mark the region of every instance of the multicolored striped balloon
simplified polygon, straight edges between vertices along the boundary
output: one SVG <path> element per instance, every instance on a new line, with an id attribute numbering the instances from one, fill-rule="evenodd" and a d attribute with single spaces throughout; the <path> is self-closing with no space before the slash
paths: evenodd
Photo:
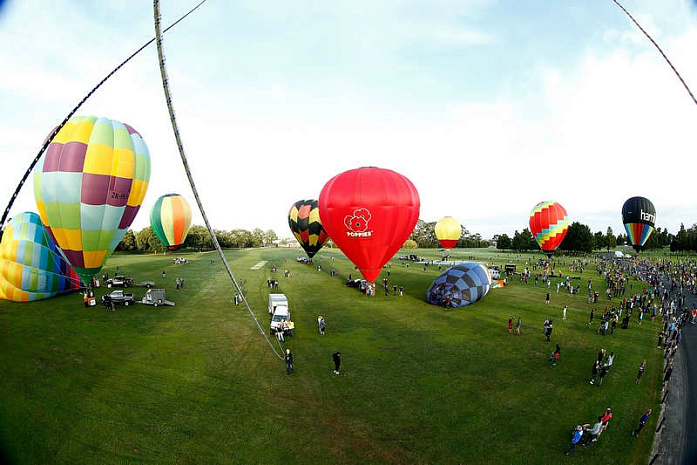
<path id="1" fill-rule="evenodd" d="M 0 243 L 0 298 L 18 302 L 41 300 L 72 291 L 80 288 L 80 278 L 68 263 L 63 258 L 54 242 L 50 238 L 38 214 L 30 212 L 25 212 L 16 216 L 8 223 Z"/>
<path id="2" fill-rule="evenodd" d="M 656 217 L 656 211 L 652 202 L 648 198 L 636 196 L 628 199 L 624 204 L 622 210 L 622 217 L 624 226 L 627 233 L 629 242 L 637 252 L 641 251 L 654 229 Z"/>
<path id="3" fill-rule="evenodd" d="M 539 245 L 542 251 L 551 256 L 563 240 L 568 230 L 569 224 L 569 219 L 566 211 L 562 205 L 553 201 L 544 201 L 537 204 L 531 211 L 529 221 L 530 230 L 533 236 Z"/>
<path id="4" fill-rule="evenodd" d="M 152 229 L 161 242 L 171 250 L 178 250 L 184 243 L 191 225 L 192 215 L 191 209 L 188 203 L 181 195 L 175 193 L 171 193 L 159 197 L 153 206 L 150 213 L 150 221 Z"/>
<path id="5" fill-rule="evenodd" d="M 119 243 L 136 216 L 147 190 L 150 174 L 150 157 L 147 146 L 139 133 L 129 126 L 113 120 L 91 116 L 78 116 L 70 119 L 54 138 L 36 167 L 34 174 L 34 188 L 37 207 L 50 236 L 61 249 L 65 257 L 85 283 L 89 283 Z"/>
<path id="6" fill-rule="evenodd" d="M 309 199 L 307 200 L 299 200 L 292 205 L 288 215 L 289 226 L 295 237 L 307 254 L 311 259 L 322 247 L 329 237 L 323 226 L 319 215 L 318 200 Z"/>

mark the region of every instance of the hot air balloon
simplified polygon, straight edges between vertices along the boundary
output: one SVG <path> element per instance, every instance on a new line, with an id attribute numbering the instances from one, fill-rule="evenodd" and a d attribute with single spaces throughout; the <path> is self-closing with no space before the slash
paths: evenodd
<path id="1" fill-rule="evenodd" d="M 651 201 L 643 197 L 636 196 L 628 199 L 624 204 L 622 210 L 622 220 L 630 243 L 637 252 L 641 251 L 652 232 L 653 232 L 656 218 L 656 211 L 654 206 Z"/>
<path id="2" fill-rule="evenodd" d="M 435 226 L 435 234 L 442 247 L 446 249 L 452 249 L 457 243 L 461 237 L 462 229 L 460 223 L 452 217 L 447 216 L 440 219 Z"/>
<path id="3" fill-rule="evenodd" d="M 320 250 L 329 237 L 321 222 L 317 200 L 310 199 L 308 200 L 300 200 L 294 203 L 291 207 L 288 216 L 289 227 L 297 240 L 305 251 L 310 259 Z"/>
<path id="4" fill-rule="evenodd" d="M 85 283 L 89 283 L 121 240 L 138 212 L 148 187 L 150 172 L 150 156 L 146 145 L 139 133 L 129 126 L 113 120 L 91 116 L 71 118 L 53 139 L 34 170 L 34 186 L 35 198 L 40 216 L 50 236 L 60 248 L 65 257 Z"/>
<path id="5" fill-rule="evenodd" d="M 159 197 L 153 206 L 150 213 L 150 221 L 153 231 L 163 244 L 173 251 L 180 249 L 185 240 L 191 225 L 192 214 L 191 209 L 188 203 L 181 195 L 175 193 L 171 193 Z"/>
<path id="6" fill-rule="evenodd" d="M 544 201 L 537 204 L 531 211 L 529 222 L 530 230 L 543 252 L 549 257 L 551 257 L 564 238 L 568 230 L 569 224 L 569 219 L 566 211 L 562 205 L 553 201 Z"/>
<path id="7" fill-rule="evenodd" d="M 488 271 L 482 264 L 474 262 L 467 262 L 450 267 L 434 280 L 427 292 L 426 299 L 430 304 L 446 307 L 459 307 L 468 305 L 476 302 L 484 297 L 488 292 L 491 287 L 491 279 Z"/>
<path id="8" fill-rule="evenodd" d="M 419 216 L 420 202 L 418 193 L 412 182 L 404 176 L 392 170 L 373 167 L 363 167 L 338 174 L 326 183 L 319 196 L 319 210 L 323 226 L 333 241 L 359 269 L 367 281 L 374 281 L 385 264 L 390 260 L 412 233 Z"/>
<path id="9" fill-rule="evenodd" d="M 46 231 L 38 214 L 30 212 L 25 212 L 16 216 L 8 223 L 0 243 L 0 298 L 18 302 L 41 300 L 72 291 L 80 288 L 80 278 L 62 256 Z"/>

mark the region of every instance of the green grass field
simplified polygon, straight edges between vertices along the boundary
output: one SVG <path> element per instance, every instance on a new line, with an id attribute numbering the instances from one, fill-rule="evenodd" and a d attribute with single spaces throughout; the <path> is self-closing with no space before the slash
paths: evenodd
<path id="1" fill-rule="evenodd" d="M 377 295 L 371 298 L 343 284 L 349 273 L 361 276 L 339 250 L 321 250 L 312 266 L 296 262 L 301 249 L 257 249 L 225 253 L 262 330 L 268 335 L 267 278 L 277 279 L 289 302 L 296 330 L 284 345 L 294 352 L 296 373 L 286 376 L 285 365 L 262 336 L 244 305 L 233 305 L 234 290 L 215 253 L 191 254 L 187 265 L 173 265 L 171 256 L 113 255 L 103 270 L 113 275 L 116 267 L 137 280 L 153 279 L 177 306 L 156 308 L 139 304 L 110 312 L 101 307 L 84 308 L 81 294 L 24 304 L 0 301 L 0 444 L 6 461 L 21 464 L 161 463 L 438 464 L 543 464 L 550 463 L 620 464 L 647 463 L 659 411 L 662 352 L 654 347 L 661 323 L 645 319 L 640 327 L 633 318 L 629 328 L 603 337 L 588 325 L 587 280 L 601 292 L 598 310 L 620 303 L 604 298 L 604 281 L 595 274 L 595 262 L 580 275 L 581 295 L 557 294 L 554 278 L 550 306 L 544 304 L 547 287 L 513 280 L 508 287 L 492 289 L 482 301 L 468 307 L 446 310 L 425 303 L 425 291 L 440 271 L 413 264 L 408 268 L 395 258 L 379 278 Z M 579 423 L 592 423 L 610 405 L 615 416 L 599 441 L 566 457 L 572 430 Z M 490 250 L 454 250 L 454 258 L 501 264 L 511 259 L 521 271 L 533 254 L 518 256 Z M 616 360 L 602 387 L 588 384 L 592 364 L 600 348 L 615 352 Z M 655 412 L 639 440 L 629 436 L 644 411 L 651 406 Z M 404 297 L 383 294 L 380 283 L 390 270 L 389 283 L 404 286 Z M 508 316 L 523 317 L 522 336 L 508 335 Z M 545 342 L 541 326 L 547 315 L 555 320 L 552 344 Z M 332 375 L 332 352 L 341 350 L 343 376 Z M 641 385 L 634 384 L 638 365 L 645 357 L 649 364 Z M 557 367 L 546 361 L 556 342 L 563 350 Z M 325 337 L 317 332 L 317 315 L 325 315 L 328 325 Z M 416 251 L 421 256 L 439 259 L 440 251 Z M 185 279 L 184 289 L 174 289 L 177 276 Z M 569 304 L 568 320 L 560 319 L 563 305 Z M 134 288 L 138 300 L 145 289 Z M 632 280 L 635 293 L 643 286 Z"/>

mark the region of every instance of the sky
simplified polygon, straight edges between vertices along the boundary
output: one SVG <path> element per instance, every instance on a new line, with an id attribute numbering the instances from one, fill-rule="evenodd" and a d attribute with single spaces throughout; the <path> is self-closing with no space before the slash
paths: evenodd
<path id="1" fill-rule="evenodd" d="M 318 197 L 325 183 L 337 174 L 366 165 L 390 169 L 411 179 L 421 199 L 420 219 L 430 223 L 451 215 L 474 234 L 512 234 L 527 227 L 530 210 L 541 200 L 554 200 L 565 206 L 570 219 L 589 226 L 592 231 L 624 233 L 620 211 L 625 200 L 636 195 L 651 199 L 657 210 L 656 226 L 674 233 L 697 222 L 694 156 L 697 146 L 697 106 L 658 51 L 611 0 L 528 1 L 500 0 L 396 0 L 339 2 L 210 0 L 164 35 L 163 45 L 173 104 L 190 169 L 208 219 L 214 229 L 273 229 L 279 237 L 291 237 L 286 215 L 294 201 Z M 152 3 L 139 0 L 6 0 L 0 3 L 0 196 L 3 209 L 49 133 L 96 84 L 155 34 Z M 132 229 L 137 231 L 149 225 L 149 211 L 159 196 L 174 192 L 185 196 L 194 210 L 193 224 L 204 224 L 182 166 L 166 105 L 154 42 L 115 74 L 87 100 L 76 114 L 102 116 L 129 124 L 142 135 L 150 151 L 152 170 L 149 189 Z M 697 0 L 623 0 L 622 4 L 657 42 L 693 91 L 697 95 Z M 162 25 L 166 27 L 197 4 L 198 0 L 162 1 Z M 36 210 L 31 176 L 9 215 Z"/>

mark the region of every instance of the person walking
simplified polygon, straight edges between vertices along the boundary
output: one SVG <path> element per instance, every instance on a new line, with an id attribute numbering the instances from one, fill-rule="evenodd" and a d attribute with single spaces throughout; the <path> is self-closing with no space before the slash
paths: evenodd
<path id="1" fill-rule="evenodd" d="M 341 354 L 338 350 L 337 352 L 333 353 L 332 356 L 334 364 L 334 368 L 333 373 L 338 375 L 339 373 L 340 375 Z"/>
<path id="2" fill-rule="evenodd" d="M 632 435 L 636 438 L 638 438 L 639 433 L 647 422 L 652 412 L 652 409 L 647 409 L 649 410 L 645 412 L 640 419 L 640 422 L 638 428 L 632 431 Z"/>
<path id="3" fill-rule="evenodd" d="M 645 358 L 641 364 L 640 364 L 637 375 L 635 384 L 640 384 L 642 376 L 645 370 L 646 366 L 646 362 Z"/>
<path id="4" fill-rule="evenodd" d="M 566 454 L 568 456 L 572 453 L 581 440 L 583 436 L 583 427 L 580 425 L 575 428 L 575 429 L 572 434 L 571 446 L 570 447 Z"/>
<path id="5" fill-rule="evenodd" d="M 284 358 L 286 365 L 287 374 L 294 373 L 293 359 L 293 355 L 290 349 L 286 349 L 285 353 Z"/>
<path id="6" fill-rule="evenodd" d="M 551 342 L 550 338 L 553 330 L 553 322 L 551 318 L 547 320 L 546 321 L 546 325 L 545 332 L 546 342 Z"/>
<path id="7" fill-rule="evenodd" d="M 581 447 L 585 447 L 592 442 L 597 442 L 597 438 L 602 430 L 603 423 L 602 420 L 602 416 L 599 416 L 596 423 L 594 424 L 592 428 L 587 431 L 584 435 L 584 441 Z"/>
<path id="8" fill-rule="evenodd" d="M 601 367 L 601 362 L 597 360 L 594 363 L 592 370 L 592 377 L 590 381 L 590 384 L 594 384 L 599 371 Z"/>
<path id="9" fill-rule="evenodd" d="M 320 335 L 324 335 L 325 333 L 326 327 L 326 323 L 323 317 L 324 316 L 318 316 L 318 328 Z"/>
<path id="10" fill-rule="evenodd" d="M 556 344 L 556 348 L 555 349 L 550 355 L 549 361 L 552 366 L 556 366 L 558 359 L 559 359 L 561 350 L 559 344 Z"/>
<path id="11" fill-rule="evenodd" d="M 601 386 L 603 382 L 603 380 L 605 376 L 609 370 L 607 363 L 606 363 L 602 365 L 599 372 L 599 381 L 598 386 Z"/>

